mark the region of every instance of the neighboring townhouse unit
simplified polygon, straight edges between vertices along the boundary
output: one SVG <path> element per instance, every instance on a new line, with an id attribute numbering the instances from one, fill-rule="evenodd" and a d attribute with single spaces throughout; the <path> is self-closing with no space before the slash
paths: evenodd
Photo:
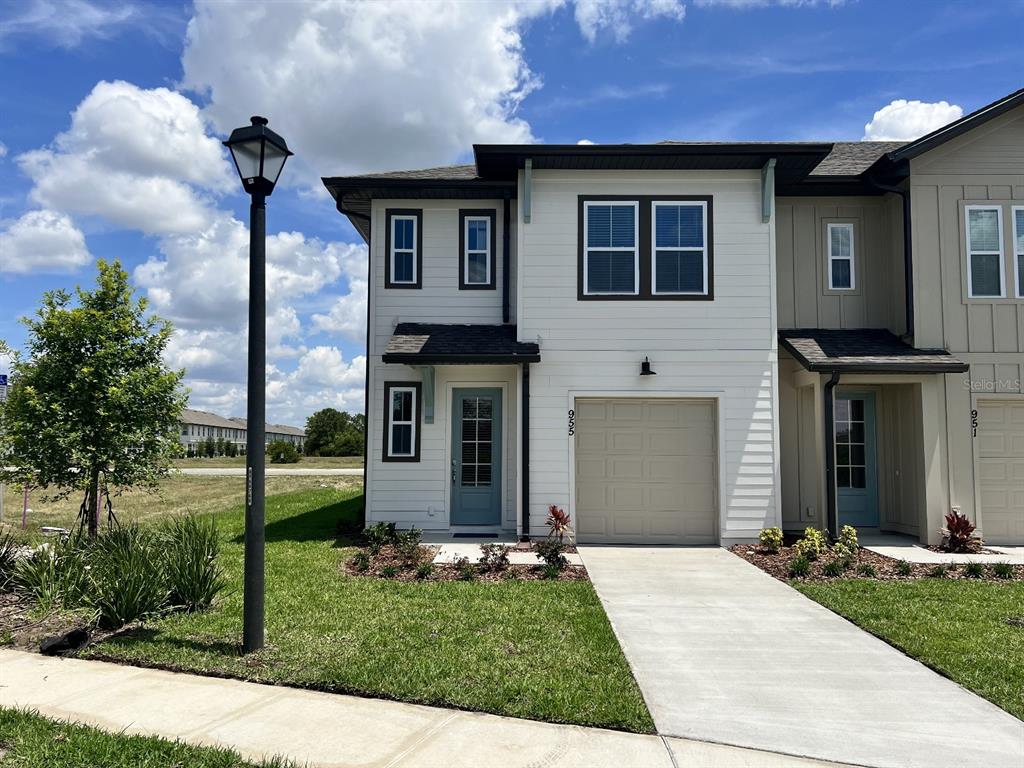
<path id="1" fill-rule="evenodd" d="M 1024 400 L 1019 383 L 1024 356 L 1024 101 L 1023 91 L 911 144 L 864 142 L 663 143 L 648 145 L 476 145 L 474 165 L 324 179 L 338 206 L 369 244 L 366 512 L 368 522 L 383 520 L 458 535 L 542 535 L 549 504 L 569 510 L 580 542 L 723 544 L 751 540 L 764 525 L 879 528 L 935 541 L 945 512 L 959 506 L 991 540 L 1024 543 Z"/>
<path id="2" fill-rule="evenodd" d="M 240 453 L 244 453 L 247 439 L 246 419 L 240 418 L 226 418 L 210 412 L 192 409 L 184 409 L 181 419 L 180 441 L 188 454 L 196 454 L 207 439 L 218 440 L 222 439 L 234 445 Z M 266 443 L 283 440 L 293 443 L 301 452 L 306 437 L 303 429 L 295 427 L 267 423 L 266 428 Z"/>

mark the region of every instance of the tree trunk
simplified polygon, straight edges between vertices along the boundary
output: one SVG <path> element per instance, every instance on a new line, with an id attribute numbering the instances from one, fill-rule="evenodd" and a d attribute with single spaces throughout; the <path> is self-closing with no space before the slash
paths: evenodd
<path id="1" fill-rule="evenodd" d="M 99 520 L 98 504 L 99 484 L 99 468 L 94 468 L 91 472 L 86 501 L 86 511 L 88 522 L 88 536 L 91 541 L 98 536 Z"/>

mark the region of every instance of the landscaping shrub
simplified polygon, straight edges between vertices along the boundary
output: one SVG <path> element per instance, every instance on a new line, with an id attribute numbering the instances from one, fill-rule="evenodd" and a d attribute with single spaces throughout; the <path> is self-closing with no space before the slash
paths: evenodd
<path id="1" fill-rule="evenodd" d="M 558 579 L 562 569 L 550 563 L 546 563 L 542 568 L 542 575 L 544 579 L 552 580 L 556 580 Z"/>
<path id="2" fill-rule="evenodd" d="M 269 457 L 272 464 L 279 464 L 298 463 L 301 457 L 295 446 L 289 441 L 280 440 L 272 442 L 267 446 L 266 452 Z"/>
<path id="3" fill-rule="evenodd" d="M 52 545 L 44 545 L 16 563 L 13 579 L 16 589 L 29 595 L 42 611 L 48 611 L 60 603 L 57 569 L 57 557 Z"/>
<path id="4" fill-rule="evenodd" d="M 804 537 L 796 542 L 794 549 L 798 556 L 802 556 L 809 561 L 817 560 L 827 549 L 827 544 L 823 533 L 818 529 L 811 527 L 807 527 L 804 533 Z"/>
<path id="5" fill-rule="evenodd" d="M 832 559 L 823 566 L 823 574 L 828 577 L 835 578 L 842 575 L 845 569 L 842 563 L 839 559 Z"/>
<path id="6" fill-rule="evenodd" d="M 846 547 L 850 552 L 855 554 L 859 550 L 858 535 L 855 527 L 848 525 L 844 525 L 840 532 L 839 543 Z"/>
<path id="7" fill-rule="evenodd" d="M 456 559 L 453 564 L 457 570 L 459 579 L 465 581 L 473 581 L 476 577 L 477 573 L 477 569 L 475 565 L 469 561 L 467 557 L 463 556 Z"/>
<path id="8" fill-rule="evenodd" d="M 84 604 L 93 611 L 100 626 L 106 628 L 117 628 L 127 623 L 156 615 L 167 603 L 169 592 L 158 541 L 154 531 L 133 524 L 115 528 L 97 539 L 89 546 L 88 559 L 89 566 Z"/>
<path id="9" fill-rule="evenodd" d="M 396 567 L 392 565 L 387 565 L 381 569 L 380 575 L 386 579 L 391 579 L 396 577 L 398 572 Z"/>
<path id="10" fill-rule="evenodd" d="M 907 576 L 911 575 L 913 569 L 911 563 L 905 560 L 900 559 L 897 563 L 896 568 L 899 575 L 903 576 Z"/>
<path id="11" fill-rule="evenodd" d="M 1013 575 L 1013 570 L 1011 565 L 1007 562 L 996 562 L 991 567 L 993 575 L 1001 579 L 1010 579 Z"/>
<path id="12" fill-rule="evenodd" d="M 778 553 L 782 547 L 784 542 L 783 533 L 780 527 L 773 527 L 769 528 L 764 528 L 760 531 L 759 538 L 759 542 L 761 550 L 767 553 Z"/>
<path id="13" fill-rule="evenodd" d="M 556 539 L 549 539 L 545 541 L 538 541 L 533 544 L 533 550 L 542 561 L 547 565 L 555 568 L 559 571 L 563 570 L 570 564 L 564 554 L 565 545 L 560 541 Z"/>
<path id="14" fill-rule="evenodd" d="M 416 571 L 416 578 L 422 580 L 428 579 L 433 574 L 434 566 L 432 563 L 427 562 L 425 563 L 420 563 Z"/>
<path id="15" fill-rule="evenodd" d="M 546 523 L 549 528 L 549 538 L 557 539 L 561 543 L 567 535 L 571 542 L 572 538 L 571 518 L 568 513 L 552 503 L 549 507 Z"/>
<path id="16" fill-rule="evenodd" d="M 945 578 L 950 568 L 947 564 L 939 564 L 930 569 L 927 575 L 932 578 Z"/>
<path id="17" fill-rule="evenodd" d="M 874 566 L 868 563 L 863 563 L 858 568 L 858 574 L 864 577 L 869 578 L 875 578 L 877 574 Z"/>
<path id="18" fill-rule="evenodd" d="M 503 572 L 509 567 L 509 554 L 508 549 L 504 544 L 490 543 L 481 545 L 482 555 L 480 562 L 481 567 L 485 570 L 495 572 Z"/>
<path id="19" fill-rule="evenodd" d="M 983 578 L 984 574 L 984 566 L 978 562 L 968 562 L 964 567 L 963 572 L 964 576 L 970 578 Z"/>
<path id="20" fill-rule="evenodd" d="M 395 540 L 394 544 L 396 552 L 405 563 L 410 566 L 418 563 L 421 555 L 420 544 L 422 537 L 422 530 L 412 527 L 407 531 L 395 534 Z"/>
<path id="21" fill-rule="evenodd" d="M 0 538 L 0 591 L 5 591 L 12 585 L 15 568 L 20 547 L 10 533 L 5 533 Z"/>
<path id="22" fill-rule="evenodd" d="M 805 556 L 797 556 L 790 561 L 789 566 L 789 576 L 795 578 L 799 578 L 807 576 L 810 571 L 810 562 Z"/>
<path id="23" fill-rule="evenodd" d="M 834 562 L 837 562 L 842 570 L 847 570 L 852 566 L 856 558 L 856 550 L 852 550 L 844 543 L 841 541 L 833 545 L 831 552 Z"/>
<path id="24" fill-rule="evenodd" d="M 378 522 L 364 530 L 364 536 L 367 541 L 368 548 L 373 555 L 379 554 L 382 546 L 396 544 L 398 535 L 395 523 L 390 523 Z"/>
<path id="25" fill-rule="evenodd" d="M 357 571 L 364 572 L 368 570 L 370 565 L 370 558 L 367 552 L 361 550 L 356 552 L 351 559 L 351 562 Z"/>
<path id="26" fill-rule="evenodd" d="M 191 612 L 204 609 L 210 606 L 216 597 L 226 586 L 226 579 L 219 565 L 220 544 L 216 525 L 212 517 L 187 515 L 172 518 L 162 525 L 159 531 L 159 544 L 163 547 L 162 563 L 167 584 L 170 605 Z"/>
<path id="27" fill-rule="evenodd" d="M 944 545 L 950 552 L 962 552 L 969 551 L 974 545 L 974 533 L 976 526 L 964 514 L 954 510 L 945 515 L 945 528 L 941 531 L 944 536 Z"/>

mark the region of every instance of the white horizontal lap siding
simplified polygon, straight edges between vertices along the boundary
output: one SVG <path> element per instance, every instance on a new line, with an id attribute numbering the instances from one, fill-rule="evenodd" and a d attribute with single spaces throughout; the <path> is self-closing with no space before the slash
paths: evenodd
<path id="1" fill-rule="evenodd" d="M 371 304 L 374 318 L 371 354 L 383 354 L 396 322 L 501 324 L 502 320 L 502 283 L 504 279 L 502 249 L 503 205 L 502 200 L 374 200 L 372 212 L 372 271 L 374 291 Z M 385 251 L 386 209 L 420 209 L 423 213 L 422 289 L 385 289 L 385 265 L 388 255 Z M 495 213 L 495 252 L 496 286 L 494 290 L 459 290 L 459 209 L 493 209 Z"/>
<path id="2" fill-rule="evenodd" d="M 549 504 L 569 505 L 575 474 L 570 457 L 567 412 L 576 397 L 614 394 L 716 397 L 719 403 L 720 504 L 719 533 L 722 539 L 751 539 L 762 526 L 777 524 L 777 443 L 775 321 L 773 309 L 773 226 L 761 222 L 760 175 L 753 172 L 533 172 L 531 224 L 515 221 L 519 239 L 520 339 L 540 340 L 542 362 L 531 366 L 531 528 L 534 535 L 545 534 L 544 521 Z M 713 195 L 714 297 L 712 301 L 583 301 L 577 300 L 578 195 Z M 639 377 L 640 361 L 648 355 L 657 376 Z"/>

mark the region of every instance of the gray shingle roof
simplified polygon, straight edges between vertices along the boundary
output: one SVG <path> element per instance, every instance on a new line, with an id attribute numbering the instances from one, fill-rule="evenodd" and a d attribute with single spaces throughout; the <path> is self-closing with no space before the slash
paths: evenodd
<path id="1" fill-rule="evenodd" d="M 434 180 L 449 180 L 454 181 L 478 179 L 476 166 L 472 164 L 465 164 L 419 169 L 390 171 L 356 175 L 348 178 L 361 179 L 384 179 L 425 181 Z"/>
<path id="2" fill-rule="evenodd" d="M 861 141 L 857 142 L 835 142 L 831 153 L 812 171 L 811 176 L 830 176 L 834 175 L 849 176 L 856 176 L 867 170 L 882 156 L 903 146 L 907 142 L 886 142 Z"/>
<path id="3" fill-rule="evenodd" d="M 187 424 L 225 428 L 232 428 L 236 429 L 240 426 L 232 420 L 213 413 L 200 410 L 185 408 L 182 413 L 181 420 L 182 424 Z"/>
<path id="4" fill-rule="evenodd" d="M 969 370 L 967 364 L 943 350 L 922 350 L 910 346 L 885 329 L 788 329 L 779 331 L 780 344 L 808 370 L 819 372 L 845 371 L 867 373 L 953 373 Z"/>
<path id="5" fill-rule="evenodd" d="M 535 343 L 517 341 L 517 328 L 513 325 L 464 325 L 400 323 L 389 341 L 383 357 L 384 363 L 415 363 L 432 364 L 481 362 L 490 363 L 536 362 L 540 360 L 539 346 Z"/>

